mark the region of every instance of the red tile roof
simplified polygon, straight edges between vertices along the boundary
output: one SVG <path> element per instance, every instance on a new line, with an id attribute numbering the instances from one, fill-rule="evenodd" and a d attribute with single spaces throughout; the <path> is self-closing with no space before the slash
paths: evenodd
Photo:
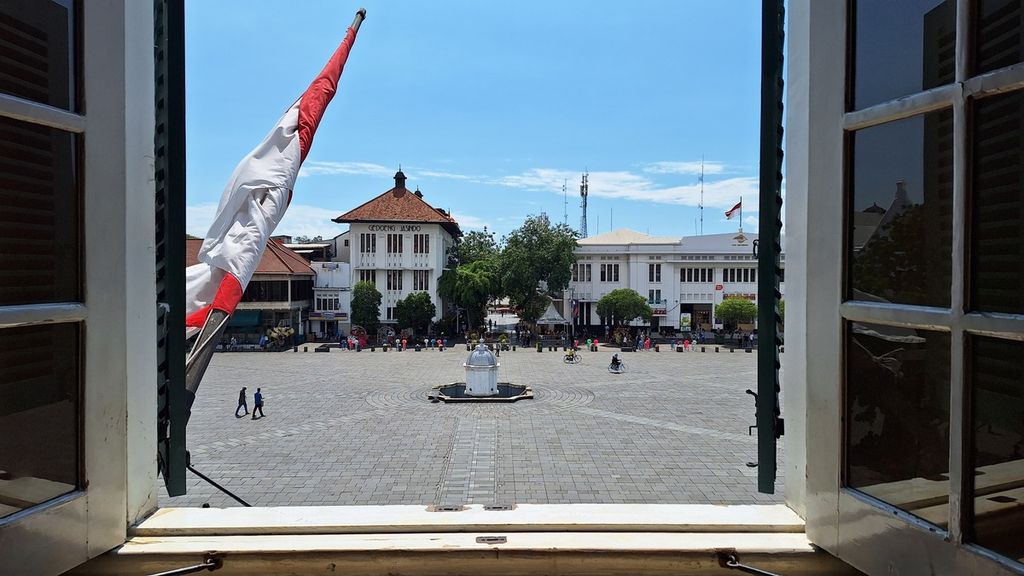
<path id="1" fill-rule="evenodd" d="M 275 240 L 270 240 L 257 268 L 254 275 L 271 274 L 315 275 L 314 271 L 300 255 L 285 247 Z M 196 239 L 188 238 L 186 242 L 186 266 L 190 266 L 198 263 L 198 253 L 203 241 L 202 239 Z"/>
<path id="2" fill-rule="evenodd" d="M 443 210 L 431 206 L 415 193 L 402 186 L 393 188 L 340 216 L 332 220 L 338 223 L 367 222 L 396 222 L 437 223 L 443 225 L 453 236 L 461 236 L 461 231 L 456 220 Z"/>

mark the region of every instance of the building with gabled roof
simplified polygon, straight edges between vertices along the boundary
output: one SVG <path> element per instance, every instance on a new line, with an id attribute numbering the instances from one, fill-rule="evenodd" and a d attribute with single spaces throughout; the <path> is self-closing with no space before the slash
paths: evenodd
<path id="1" fill-rule="evenodd" d="M 302 256 L 285 247 L 280 238 L 273 238 L 268 243 L 255 272 L 245 291 L 235 312 L 231 317 L 224 335 L 225 339 L 235 337 L 239 344 L 255 344 L 266 330 L 273 327 L 292 327 L 297 335 L 305 336 L 305 320 L 308 316 L 313 297 L 313 286 L 316 273 Z M 189 238 L 186 242 L 186 267 L 199 263 L 198 255 L 203 239 Z"/>
<path id="2" fill-rule="evenodd" d="M 457 239 L 462 233 L 457 222 L 448 211 L 429 205 L 419 190 L 411 191 L 406 186 L 406 177 L 400 169 L 395 175 L 394 187 L 353 209 L 335 218 L 333 222 L 349 224 L 349 231 L 335 238 L 335 252 L 340 260 L 347 260 L 351 265 L 351 287 L 361 280 L 373 283 L 382 294 L 380 323 L 396 323 L 395 308 L 397 302 L 413 292 L 428 292 L 436 308 L 435 321 L 443 315 L 443 305 L 437 293 L 437 281 L 448 264 L 448 256 Z"/>

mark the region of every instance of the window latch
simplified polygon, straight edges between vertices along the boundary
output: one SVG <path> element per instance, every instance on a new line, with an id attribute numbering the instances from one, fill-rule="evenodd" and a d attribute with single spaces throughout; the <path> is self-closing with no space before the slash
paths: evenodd
<path id="1" fill-rule="evenodd" d="M 223 567 L 223 559 L 214 553 L 206 553 L 203 563 L 195 565 L 158 573 L 149 576 L 179 576 L 206 571 L 213 571 L 218 570 Z"/>
<path id="2" fill-rule="evenodd" d="M 757 568 L 740 563 L 739 558 L 735 550 L 728 550 L 726 551 L 717 551 L 716 555 L 720 566 L 727 569 L 736 570 L 747 574 L 751 574 L 759 576 L 782 576 L 782 575 Z"/>

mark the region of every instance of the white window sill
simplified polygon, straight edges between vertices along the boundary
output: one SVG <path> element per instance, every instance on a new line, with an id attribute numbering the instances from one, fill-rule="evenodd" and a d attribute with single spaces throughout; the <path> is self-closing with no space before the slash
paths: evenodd
<path id="1" fill-rule="evenodd" d="M 487 511 L 477 504 L 458 512 L 431 512 L 421 506 L 365 506 L 202 509 L 162 509 L 136 527 L 130 540 L 123 546 L 75 570 L 72 574 L 151 573 L 199 563 L 211 550 L 225 559 L 222 574 L 259 574 L 327 572 L 369 574 L 593 574 L 709 574 L 722 570 L 714 553 L 719 550 L 735 549 L 744 563 L 786 574 L 854 574 L 845 565 L 816 550 L 805 537 L 802 520 L 786 506 L 636 505 L 521 505 L 510 511 Z M 477 542 L 480 537 L 505 537 L 505 543 Z"/>

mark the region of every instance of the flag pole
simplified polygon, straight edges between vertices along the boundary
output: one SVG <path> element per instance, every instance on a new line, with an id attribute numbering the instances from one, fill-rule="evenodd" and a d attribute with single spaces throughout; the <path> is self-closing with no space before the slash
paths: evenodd
<path id="1" fill-rule="evenodd" d="M 357 33 L 361 24 L 365 20 L 366 14 L 366 9 L 361 7 L 356 13 L 351 28 Z"/>

